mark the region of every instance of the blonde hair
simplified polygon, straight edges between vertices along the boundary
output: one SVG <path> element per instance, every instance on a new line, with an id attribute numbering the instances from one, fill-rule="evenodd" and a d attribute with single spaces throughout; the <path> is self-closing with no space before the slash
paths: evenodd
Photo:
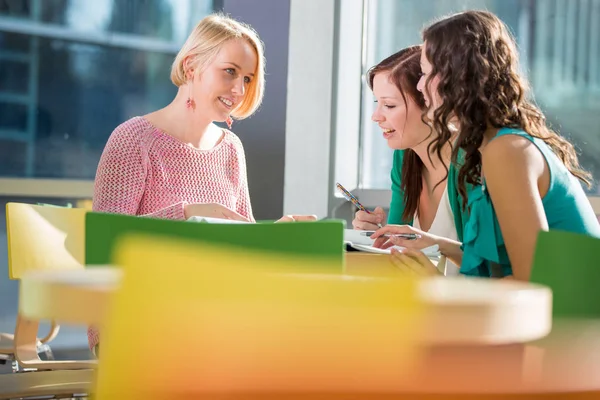
<path id="1" fill-rule="evenodd" d="M 231 115 L 237 119 L 243 119 L 252 115 L 259 107 L 263 99 L 265 82 L 265 69 L 264 46 L 257 33 L 252 27 L 220 13 L 216 13 L 203 18 L 196 26 L 185 42 L 174 60 L 171 71 L 171 81 L 178 87 L 184 85 L 188 80 L 186 74 L 188 68 L 192 67 L 197 70 L 202 71 L 211 63 L 223 45 L 227 41 L 235 39 L 244 39 L 253 47 L 256 52 L 258 60 L 254 78 L 249 83 L 244 99 Z M 185 60 L 189 57 L 191 65 L 185 65 Z"/>

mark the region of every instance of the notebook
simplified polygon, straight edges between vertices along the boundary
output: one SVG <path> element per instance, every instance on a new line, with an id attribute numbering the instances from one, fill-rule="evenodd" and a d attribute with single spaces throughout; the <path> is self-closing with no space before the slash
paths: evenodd
<path id="1" fill-rule="evenodd" d="M 396 249 L 400 250 L 404 247 L 398 246 L 393 246 L 386 249 L 382 249 L 373 247 L 374 241 L 364 234 L 364 231 L 349 229 L 344 229 L 344 240 L 347 250 L 352 251 L 359 251 L 378 254 L 391 254 L 391 249 Z M 428 257 L 433 260 L 438 260 L 441 256 L 438 245 L 434 245 L 420 250 Z"/>

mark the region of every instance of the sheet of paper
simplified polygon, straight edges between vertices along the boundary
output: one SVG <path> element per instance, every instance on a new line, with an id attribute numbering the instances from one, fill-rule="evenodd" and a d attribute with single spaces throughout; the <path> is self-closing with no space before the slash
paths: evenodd
<path id="1" fill-rule="evenodd" d="M 190 217 L 187 221 L 192 222 L 203 222 L 210 223 L 231 224 L 244 224 L 249 222 L 227 219 L 217 218 L 198 216 L 192 216 L 194 217 Z"/>
<path id="2" fill-rule="evenodd" d="M 400 250 L 404 247 L 397 246 L 393 246 L 389 248 L 385 249 L 376 248 L 372 246 L 368 245 L 354 244 L 354 243 L 350 245 L 357 250 L 371 253 L 382 254 L 391 254 L 391 249 L 394 248 Z M 435 245 L 420 250 L 427 256 L 432 259 L 440 258 L 441 254 L 439 251 L 439 246 Z"/>
<path id="3" fill-rule="evenodd" d="M 366 232 L 363 231 L 352 229 L 344 229 L 344 241 L 349 242 L 353 244 L 358 244 L 370 246 L 375 242 L 367 236 L 360 233 Z"/>

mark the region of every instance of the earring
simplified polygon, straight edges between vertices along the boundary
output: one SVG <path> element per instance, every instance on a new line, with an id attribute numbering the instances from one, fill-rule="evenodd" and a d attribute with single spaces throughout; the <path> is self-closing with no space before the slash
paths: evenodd
<path id="1" fill-rule="evenodd" d="M 195 103 L 191 95 L 191 82 L 193 82 L 193 79 L 191 79 L 188 83 L 188 97 L 186 101 L 186 105 L 187 109 L 195 110 Z"/>
<path id="2" fill-rule="evenodd" d="M 189 96 L 186 102 L 186 107 L 189 109 L 194 109 L 194 102 Z"/>
<path id="3" fill-rule="evenodd" d="M 230 115 L 226 120 L 225 122 L 230 130 L 233 122 L 233 120 Z"/>

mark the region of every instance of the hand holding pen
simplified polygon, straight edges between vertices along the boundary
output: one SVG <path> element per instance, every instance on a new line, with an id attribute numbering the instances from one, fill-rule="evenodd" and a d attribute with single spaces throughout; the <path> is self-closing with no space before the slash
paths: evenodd
<path id="1" fill-rule="evenodd" d="M 336 186 L 345 199 L 353 203 L 359 210 L 356 214 L 354 219 L 352 222 L 354 228 L 362 230 L 375 230 L 382 227 L 382 223 L 386 221 L 385 212 L 379 206 L 372 212 L 367 209 L 360 203 L 356 197 L 343 187 L 340 183 L 336 183 Z"/>
<path id="2" fill-rule="evenodd" d="M 357 211 L 352 222 L 353 228 L 359 230 L 364 230 L 373 231 L 378 229 L 384 225 L 387 219 L 385 211 L 380 207 L 376 207 L 372 212 Z"/>
<path id="3" fill-rule="evenodd" d="M 406 240 L 416 240 L 422 238 L 421 234 L 415 233 L 385 233 L 378 237 L 394 238 L 398 238 Z M 363 231 L 362 230 L 361 235 L 366 236 L 370 238 L 374 235 L 376 231 Z"/>
<path id="4" fill-rule="evenodd" d="M 438 237 L 408 225 L 386 225 L 386 226 L 373 232 L 370 236 L 371 239 L 375 239 L 373 247 L 384 248 L 389 247 L 390 244 L 412 249 L 416 249 L 418 250 L 437 244 Z"/>

